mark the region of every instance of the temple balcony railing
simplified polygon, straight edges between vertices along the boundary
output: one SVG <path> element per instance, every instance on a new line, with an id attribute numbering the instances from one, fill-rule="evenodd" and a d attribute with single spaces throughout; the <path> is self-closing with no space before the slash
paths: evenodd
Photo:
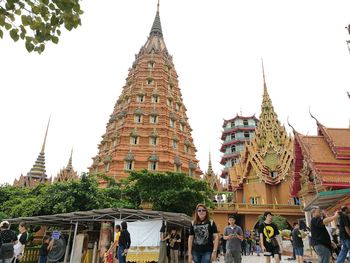
<path id="1" fill-rule="evenodd" d="M 260 214 L 264 213 L 265 211 L 269 211 L 273 213 L 284 215 L 285 214 L 292 214 L 299 215 L 303 214 L 303 205 L 287 204 L 262 204 L 240 203 L 235 201 L 235 192 L 216 192 L 214 204 L 215 206 L 214 211 L 239 213 Z"/>
<path id="2" fill-rule="evenodd" d="M 254 125 L 236 125 L 233 127 L 226 127 L 224 128 L 224 132 L 228 132 L 232 130 L 232 131 L 236 129 L 253 129 L 253 130 L 257 127 Z"/>

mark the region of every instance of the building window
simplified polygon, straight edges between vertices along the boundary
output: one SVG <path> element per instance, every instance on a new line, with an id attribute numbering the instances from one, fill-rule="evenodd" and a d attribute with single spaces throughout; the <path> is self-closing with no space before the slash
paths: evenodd
<path id="1" fill-rule="evenodd" d="M 181 122 L 179 125 L 179 127 L 180 131 L 184 131 L 184 126 Z"/>
<path id="2" fill-rule="evenodd" d="M 175 120 L 170 119 L 170 127 L 173 128 L 174 128 L 176 123 Z"/>
<path id="3" fill-rule="evenodd" d="M 134 122 L 137 123 L 142 123 L 142 115 L 135 115 L 134 118 Z"/>
<path id="4" fill-rule="evenodd" d="M 277 172 L 276 171 L 272 171 L 271 173 L 270 171 L 270 175 L 272 178 L 276 178 L 277 176 Z"/>
<path id="5" fill-rule="evenodd" d="M 179 165 L 175 164 L 174 167 L 175 172 L 181 172 L 181 165 Z"/>
<path id="6" fill-rule="evenodd" d="M 231 128 L 234 128 L 235 126 L 235 122 L 231 122 Z"/>
<path id="7" fill-rule="evenodd" d="M 157 137 L 150 137 L 150 145 L 157 145 L 157 141 L 158 143 Z"/>
<path id="8" fill-rule="evenodd" d="M 159 96 L 153 95 L 151 98 L 151 102 L 154 103 L 158 103 L 159 101 Z"/>
<path id="9" fill-rule="evenodd" d="M 194 175 L 194 170 L 190 168 L 189 171 L 189 176 L 193 177 Z"/>
<path id="10" fill-rule="evenodd" d="M 136 145 L 139 143 L 139 137 L 137 136 L 133 136 L 132 138 L 131 136 L 130 142 L 131 140 L 131 144 Z"/>
<path id="11" fill-rule="evenodd" d="M 149 85 L 152 85 L 153 83 L 153 79 L 147 79 L 146 83 Z"/>
<path id="12" fill-rule="evenodd" d="M 181 107 L 181 105 L 177 103 L 176 106 L 176 110 L 180 111 Z"/>
<path id="13" fill-rule="evenodd" d="M 236 146 L 235 145 L 231 145 L 231 153 L 237 152 L 236 151 Z"/>
<path id="14" fill-rule="evenodd" d="M 188 145 L 184 145 L 184 149 L 185 153 L 189 153 L 190 151 L 190 146 Z"/>
<path id="15" fill-rule="evenodd" d="M 244 119 L 243 121 L 243 125 L 246 126 L 248 126 L 248 120 Z"/>
<path id="16" fill-rule="evenodd" d="M 105 172 L 109 172 L 110 164 L 111 163 L 106 163 L 105 166 L 104 170 L 105 168 Z"/>
<path id="17" fill-rule="evenodd" d="M 137 102 L 140 102 L 141 103 L 145 101 L 145 96 L 143 95 L 138 95 L 137 98 Z"/>
<path id="18" fill-rule="evenodd" d="M 250 203 L 256 205 L 254 204 L 258 204 L 259 198 L 257 197 L 250 197 Z"/>
<path id="19" fill-rule="evenodd" d="M 167 102 L 167 106 L 172 107 L 173 106 L 173 102 L 171 98 L 170 100 L 168 97 Z"/>
<path id="20" fill-rule="evenodd" d="M 126 161 L 125 164 L 125 168 L 124 166 L 125 170 L 133 170 L 134 162 L 132 161 Z"/>
<path id="21" fill-rule="evenodd" d="M 176 149 L 178 145 L 178 144 L 177 140 L 172 140 L 173 148 Z"/>
<path id="22" fill-rule="evenodd" d="M 251 137 L 249 136 L 249 132 L 247 131 L 244 132 L 244 137 L 247 138 Z"/>
<path id="23" fill-rule="evenodd" d="M 158 116 L 150 116 L 150 123 L 155 124 L 158 122 Z"/>
<path id="24" fill-rule="evenodd" d="M 151 61 L 149 62 L 148 63 L 148 68 L 154 68 L 155 66 L 155 62 Z"/>
<path id="25" fill-rule="evenodd" d="M 157 162 L 155 162 L 151 161 L 150 163 L 149 161 L 149 170 L 152 171 L 156 171 L 157 169 Z"/>
<path id="26" fill-rule="evenodd" d="M 231 136 L 231 140 L 234 140 L 235 138 L 235 133 L 232 133 Z"/>

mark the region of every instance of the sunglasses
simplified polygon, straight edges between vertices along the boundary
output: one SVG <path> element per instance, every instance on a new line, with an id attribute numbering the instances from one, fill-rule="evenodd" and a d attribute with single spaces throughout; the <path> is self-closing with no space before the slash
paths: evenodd
<path id="1" fill-rule="evenodd" d="M 202 209 L 197 209 L 197 212 L 206 212 L 208 210 Z"/>

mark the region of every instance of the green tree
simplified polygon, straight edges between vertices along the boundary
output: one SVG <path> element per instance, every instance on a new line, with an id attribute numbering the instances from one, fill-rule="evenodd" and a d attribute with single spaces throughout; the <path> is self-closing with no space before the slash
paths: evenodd
<path id="1" fill-rule="evenodd" d="M 280 215 L 273 215 L 272 220 L 273 223 L 276 224 L 279 230 L 288 229 L 289 227 L 288 223 L 286 218 Z M 258 220 L 260 225 L 261 224 L 264 222 L 263 215 L 259 215 Z"/>
<path id="2" fill-rule="evenodd" d="M 135 207 L 139 207 L 142 202 L 152 202 L 154 210 L 158 210 L 172 212 L 179 212 L 191 215 L 195 207 L 199 203 L 205 203 L 209 205 L 212 205 L 210 198 L 213 193 L 206 182 L 201 180 L 196 180 L 183 173 L 152 173 L 144 170 L 140 172 L 132 171 L 125 183 L 125 187 L 124 192 L 126 197 Z"/>
<path id="3" fill-rule="evenodd" d="M 0 0 L 0 38 L 3 38 L 4 30 L 8 32 L 10 36 L 14 41 L 18 41 L 20 39 L 24 40 L 26 49 L 30 52 L 35 51 L 39 53 L 43 52 L 45 48 L 45 44 L 50 41 L 56 44 L 58 43 L 61 32 L 61 27 L 63 26 L 69 31 L 81 25 L 81 21 L 80 17 L 83 13 L 80 7 L 80 0 Z"/>

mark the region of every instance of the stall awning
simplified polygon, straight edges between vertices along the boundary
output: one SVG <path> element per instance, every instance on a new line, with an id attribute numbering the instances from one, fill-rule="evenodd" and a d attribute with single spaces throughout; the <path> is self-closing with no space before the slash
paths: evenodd
<path id="1" fill-rule="evenodd" d="M 317 206 L 323 209 L 329 208 L 331 206 L 336 204 L 336 203 L 350 194 L 350 188 L 346 188 L 346 189 L 327 191 L 320 192 L 312 199 L 310 203 L 305 206 L 304 210 L 307 211 L 311 210 L 311 208 Z"/>
<path id="2" fill-rule="evenodd" d="M 93 222 L 97 222 L 114 221 L 115 219 L 128 221 L 149 220 L 156 219 L 165 221 L 172 224 L 187 227 L 191 225 L 192 218 L 182 213 L 177 213 L 157 211 L 139 210 L 119 208 L 108 208 L 104 209 L 66 213 L 60 214 L 25 217 L 6 219 L 13 224 L 17 224 L 21 222 L 25 222 L 29 225 L 65 226 L 68 227 L 76 223 L 83 224 L 87 224 Z"/>

